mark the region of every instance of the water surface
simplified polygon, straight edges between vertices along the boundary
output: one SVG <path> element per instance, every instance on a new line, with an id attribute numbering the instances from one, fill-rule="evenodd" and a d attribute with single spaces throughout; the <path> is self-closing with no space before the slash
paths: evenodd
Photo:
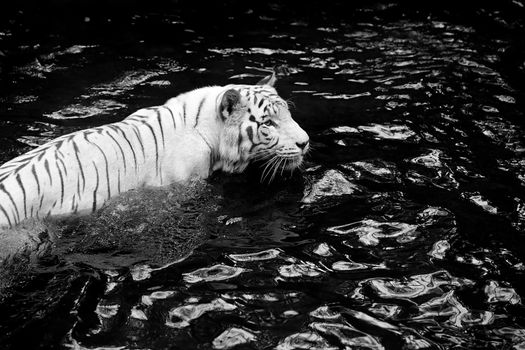
<path id="1" fill-rule="evenodd" d="M 505 52 L 515 43 L 512 36 L 487 32 L 474 24 L 437 16 L 382 16 L 384 7 L 357 9 L 352 16 L 324 22 L 301 15 L 280 17 L 278 8 L 258 17 L 255 11 L 232 15 L 232 23 L 258 22 L 244 30 L 229 24 L 212 31 L 176 13 L 149 12 L 131 15 L 108 37 L 85 37 L 61 32 L 36 44 L 29 34 L 18 47 L 9 41 L 17 22 L 3 33 L 7 57 L 18 57 L 3 72 L 0 143 L 2 162 L 66 132 L 118 120 L 140 107 L 158 104 L 179 93 L 207 84 L 254 83 L 276 64 L 287 64 L 293 73 L 278 84 L 279 93 L 292 104 L 294 117 L 310 135 L 313 149 L 302 171 L 269 184 L 259 184 L 260 169 L 256 167 L 239 176 L 216 174 L 204 186 L 217 200 L 209 203 L 201 197 L 185 199 L 182 211 L 159 205 L 151 215 L 160 215 L 168 225 L 150 226 L 141 242 L 134 225 L 122 240 L 116 227 L 104 231 L 105 220 L 67 234 L 49 252 L 25 265 L 27 270 L 12 283 L 1 306 L 0 341 L 5 348 L 230 349 L 525 349 L 524 291 L 525 155 L 523 92 L 507 69 Z M 169 209 L 189 218 L 183 225 L 172 221 Z"/>

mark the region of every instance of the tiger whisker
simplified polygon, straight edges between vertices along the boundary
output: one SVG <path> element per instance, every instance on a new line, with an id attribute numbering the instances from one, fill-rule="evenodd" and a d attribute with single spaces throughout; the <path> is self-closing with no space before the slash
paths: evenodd
<path id="1" fill-rule="evenodd" d="M 262 154 L 267 154 L 272 153 L 268 150 L 264 149 L 263 150 L 259 150 L 251 154 L 251 156 L 254 156 Z"/>
<path id="2" fill-rule="evenodd" d="M 274 160 L 278 157 L 275 156 L 271 158 L 270 158 L 264 162 L 262 163 L 261 167 L 265 166 L 265 171 L 266 169 L 271 162 L 276 161 Z"/>
<path id="3" fill-rule="evenodd" d="M 275 176 L 276 170 L 279 166 L 282 161 L 282 158 L 278 157 L 276 157 L 276 159 L 272 164 L 271 168 L 269 169 L 267 174 L 269 175 L 271 173 L 270 179 L 269 179 L 268 183 L 271 183 L 273 180 Z"/>
<path id="4" fill-rule="evenodd" d="M 283 160 L 279 159 L 278 158 L 278 162 L 274 162 L 273 166 L 272 167 L 269 172 L 270 173 L 271 171 L 271 175 L 268 181 L 268 183 L 271 183 L 273 180 L 275 175 L 275 171 L 277 168 L 277 164 L 278 164 Z"/>
<path id="5" fill-rule="evenodd" d="M 269 183 L 271 183 L 275 177 L 279 169 L 279 167 L 287 160 L 284 158 L 280 158 L 278 164 L 277 162 L 273 168 L 273 170 L 272 175 L 269 181 Z"/>
<path id="6" fill-rule="evenodd" d="M 282 176 L 285 169 L 289 161 L 289 159 L 285 159 L 285 160 L 282 166 L 280 174 Z"/>
<path id="7" fill-rule="evenodd" d="M 273 160 L 271 159 L 270 159 L 266 161 L 260 166 L 263 167 L 264 165 L 264 168 L 261 175 L 261 182 L 263 181 L 266 170 L 269 166 L 271 161 Z"/>
<path id="8" fill-rule="evenodd" d="M 284 170 L 288 161 L 287 157 L 286 159 L 285 157 L 282 162 L 279 165 L 280 169 L 281 167 L 280 175 L 282 176 Z M 274 176 L 276 175 L 279 170 L 279 168 L 277 168 L 275 173 Z"/>
<path id="9" fill-rule="evenodd" d="M 276 161 L 277 161 L 280 159 L 276 156 L 272 157 L 272 158 L 265 162 L 266 165 L 264 169 L 263 170 L 261 177 L 261 182 L 264 182 L 265 179 L 269 174 L 272 168 Z"/>
<path id="10" fill-rule="evenodd" d="M 289 165 L 291 161 L 292 160 L 288 159 L 284 162 L 283 167 L 281 170 L 281 176 L 282 176 L 284 172 Z"/>
<path id="11" fill-rule="evenodd" d="M 265 159 L 275 155 L 274 152 L 273 152 L 269 150 L 260 150 L 254 153 L 249 156 L 249 159 L 257 161 L 258 160 Z"/>
<path id="12" fill-rule="evenodd" d="M 268 178 L 268 183 L 270 182 L 269 179 L 270 174 L 272 169 L 273 169 L 273 164 L 264 175 L 261 180 L 261 182 L 265 182 Z"/>
<path id="13" fill-rule="evenodd" d="M 250 155 L 249 159 L 254 161 L 258 161 L 261 160 L 266 159 L 272 155 L 272 153 L 270 152 L 259 152 L 261 153 L 257 153 Z"/>

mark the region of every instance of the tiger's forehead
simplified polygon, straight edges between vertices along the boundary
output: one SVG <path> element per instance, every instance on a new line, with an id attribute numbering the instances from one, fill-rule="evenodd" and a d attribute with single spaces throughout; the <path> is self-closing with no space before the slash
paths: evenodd
<path id="1" fill-rule="evenodd" d="M 241 86 L 237 86 L 240 94 L 246 98 L 249 103 L 251 108 L 255 111 L 259 111 L 262 113 L 279 114 L 279 108 L 282 107 L 288 108 L 286 101 L 281 98 L 277 93 L 275 89 L 271 87 L 263 85 L 245 85 Z"/>

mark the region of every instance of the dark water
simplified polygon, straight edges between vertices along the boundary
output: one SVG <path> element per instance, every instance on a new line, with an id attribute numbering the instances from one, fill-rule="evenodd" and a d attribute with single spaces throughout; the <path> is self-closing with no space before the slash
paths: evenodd
<path id="1" fill-rule="evenodd" d="M 208 84 L 253 83 L 274 65 L 286 63 L 294 73 L 277 85 L 282 96 L 294 103 L 293 116 L 310 133 L 313 149 L 303 172 L 269 185 L 258 183 L 258 168 L 239 176 L 217 174 L 194 196 L 186 193 L 181 205 L 151 204 L 146 214 L 167 225 L 148 226 L 144 232 L 131 225 L 122 230 L 100 221 L 63 236 L 49 252 L 29 261 L 11 283 L 0 307 L 0 340 L 2 348 L 229 349 L 525 349 L 525 311 L 521 298 L 525 291 L 525 160 L 523 72 L 525 68 L 512 7 L 506 19 L 477 9 L 488 24 L 442 11 L 428 13 L 383 4 L 341 12 L 339 7 L 328 13 L 296 12 L 272 4 L 260 16 L 257 8 L 218 12 L 223 21 L 206 23 L 195 21 L 195 12 L 134 9 L 122 17 L 74 15 L 29 26 L 27 21 L 38 19 L 38 11 L 13 14 L 0 36 L 3 58 L 0 135 L 2 162 L 66 132 L 121 119 L 139 107 L 158 104 L 181 92 Z M 524 7 L 514 1 L 516 12 Z"/>

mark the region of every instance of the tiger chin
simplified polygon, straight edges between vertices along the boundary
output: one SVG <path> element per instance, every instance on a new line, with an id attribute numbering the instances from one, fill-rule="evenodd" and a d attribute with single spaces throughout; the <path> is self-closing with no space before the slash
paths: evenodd
<path id="1" fill-rule="evenodd" d="M 205 87 L 188 92 L 168 100 L 164 105 L 141 109 L 119 122 L 79 131 L 57 138 L 0 166 L 0 227 L 12 227 L 27 219 L 37 219 L 74 214 L 85 214 L 95 211 L 111 198 L 130 190 L 146 186 L 161 186 L 206 178 L 215 170 L 233 173 L 243 172 L 250 162 L 259 162 L 263 165 L 262 179 L 271 181 L 274 177 L 285 170 L 292 171 L 300 166 L 309 148 L 308 134 L 292 119 L 287 103 L 279 96 L 274 88 L 276 77 L 275 72 L 255 85 L 234 85 Z"/>

